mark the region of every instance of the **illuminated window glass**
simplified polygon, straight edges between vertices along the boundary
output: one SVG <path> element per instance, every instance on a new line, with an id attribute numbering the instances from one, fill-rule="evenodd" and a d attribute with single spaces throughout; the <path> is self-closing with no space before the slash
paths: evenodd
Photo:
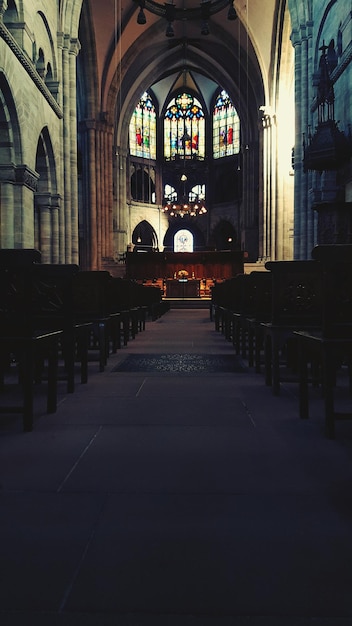
<path id="1" fill-rule="evenodd" d="M 146 158 L 156 159 L 156 113 L 154 105 L 151 98 L 147 92 L 145 92 L 138 103 L 132 115 L 129 128 L 130 150 L 130 155 Z"/>
<path id="2" fill-rule="evenodd" d="M 180 229 L 182 230 L 178 230 L 174 236 L 174 252 L 193 252 L 194 245 L 194 241 L 193 234 L 189 230 L 185 229 Z"/>
<path id="3" fill-rule="evenodd" d="M 205 159 L 205 117 L 200 102 L 189 94 L 184 92 L 180 94 L 171 101 L 166 111 L 164 119 L 164 155 L 166 159 L 173 160 L 178 158 L 187 159 L 197 158 L 200 159 Z"/>
<path id="4" fill-rule="evenodd" d="M 215 159 L 240 153 L 240 121 L 236 110 L 229 96 L 226 91 L 222 90 L 217 97 L 213 111 L 213 157 Z"/>
<path id="5" fill-rule="evenodd" d="M 168 201 L 173 202 L 177 202 L 178 198 L 178 196 L 177 192 L 174 187 L 173 187 L 168 184 L 167 183 L 164 187 L 164 198 Z"/>
<path id="6" fill-rule="evenodd" d="M 193 187 L 192 188 L 188 195 L 188 198 L 190 202 L 203 201 L 205 200 L 205 184 L 198 184 Z"/>

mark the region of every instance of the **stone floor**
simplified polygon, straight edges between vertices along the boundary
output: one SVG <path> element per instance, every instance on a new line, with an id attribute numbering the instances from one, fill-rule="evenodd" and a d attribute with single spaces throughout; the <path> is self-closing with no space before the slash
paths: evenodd
<path id="1" fill-rule="evenodd" d="M 303 421 L 298 418 L 297 384 L 283 384 L 280 397 L 274 397 L 261 376 L 235 357 L 231 344 L 215 331 L 207 310 L 172 309 L 159 320 L 147 323 L 147 329 L 109 359 L 105 372 L 99 374 L 97 362 L 90 363 L 88 385 L 78 384 L 75 393 L 68 395 L 60 382 L 58 413 L 46 416 L 37 397 L 34 432 L 23 434 L 18 416 L 0 416 L 0 622 L 3 626 L 352 626 L 352 423 L 338 424 L 335 441 L 324 438 L 320 392 L 314 389 L 311 420 Z"/>

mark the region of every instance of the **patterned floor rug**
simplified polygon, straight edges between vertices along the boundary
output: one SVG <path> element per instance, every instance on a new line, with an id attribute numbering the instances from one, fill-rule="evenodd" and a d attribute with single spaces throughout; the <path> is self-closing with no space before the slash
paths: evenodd
<path id="1" fill-rule="evenodd" d="M 241 358 L 235 355 L 192 354 L 134 354 L 129 356 L 115 367 L 112 372 L 123 372 L 172 373 L 176 374 L 227 373 L 233 372 L 238 373 L 248 371 Z"/>

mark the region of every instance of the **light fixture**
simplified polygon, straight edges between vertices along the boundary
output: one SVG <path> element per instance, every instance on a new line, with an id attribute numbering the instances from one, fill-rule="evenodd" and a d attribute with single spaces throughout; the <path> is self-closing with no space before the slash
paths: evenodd
<path id="1" fill-rule="evenodd" d="M 195 217 L 203 215 L 208 212 L 203 201 L 190 201 L 186 200 L 180 203 L 176 203 L 171 201 L 167 201 L 165 205 L 162 207 L 161 211 L 171 217 L 177 217 L 181 218 L 188 217 Z"/>
<path id="2" fill-rule="evenodd" d="M 237 14 L 233 4 L 233 0 L 200 0 L 199 5 L 186 7 L 183 2 L 180 6 L 176 6 L 172 0 L 163 4 L 160 3 L 155 0 L 134 0 L 140 7 L 137 17 L 137 23 L 141 25 L 146 24 L 145 10 L 157 16 L 165 18 L 167 25 L 165 33 L 167 37 L 174 37 L 174 30 L 172 24 L 174 21 L 179 20 L 183 22 L 199 20 L 201 23 L 201 34 L 208 35 L 210 31 L 208 21 L 211 16 L 216 14 L 228 6 L 227 20 L 233 21 L 237 19 Z"/>
<path id="3" fill-rule="evenodd" d="M 170 217 L 177 217 L 181 218 L 188 217 L 195 217 L 203 215 L 208 212 L 207 211 L 204 197 L 202 193 L 196 194 L 193 190 L 187 195 L 185 186 L 187 181 L 187 177 L 185 173 L 183 173 L 180 180 L 183 184 L 183 193 L 180 203 L 176 199 L 177 194 L 174 192 L 164 199 L 167 200 L 161 210 Z"/>

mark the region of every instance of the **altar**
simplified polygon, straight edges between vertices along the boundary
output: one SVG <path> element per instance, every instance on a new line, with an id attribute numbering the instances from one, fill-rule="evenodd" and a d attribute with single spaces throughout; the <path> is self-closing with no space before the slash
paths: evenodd
<path id="1" fill-rule="evenodd" d="M 244 272 L 243 257 L 243 251 L 200 251 L 191 253 L 181 252 L 149 252 L 145 253 L 131 252 L 126 252 L 126 277 L 133 280 L 143 280 L 162 279 L 167 282 L 174 280 L 174 285 L 170 284 L 170 289 L 183 289 L 177 283 L 180 277 L 179 272 L 185 272 L 185 278 L 189 279 L 185 291 L 194 293 L 200 280 L 205 279 L 218 281 L 230 278 Z"/>
<path id="2" fill-rule="evenodd" d="M 166 297 L 171 298 L 178 298 L 182 299 L 189 298 L 196 298 L 200 297 L 200 280 L 196 279 L 190 279 L 185 278 L 181 279 L 166 279 Z"/>

